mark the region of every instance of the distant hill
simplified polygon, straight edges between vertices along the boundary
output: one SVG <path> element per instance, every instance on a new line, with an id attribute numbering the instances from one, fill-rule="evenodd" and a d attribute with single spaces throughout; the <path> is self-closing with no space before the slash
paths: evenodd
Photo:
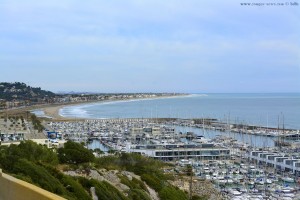
<path id="1" fill-rule="evenodd" d="M 0 82 L 0 99 L 8 101 L 17 100 L 31 100 L 41 98 L 50 98 L 55 96 L 56 95 L 52 92 L 43 90 L 39 87 L 33 87 L 29 86 L 24 83 L 18 82 L 12 83 L 4 82 Z"/>

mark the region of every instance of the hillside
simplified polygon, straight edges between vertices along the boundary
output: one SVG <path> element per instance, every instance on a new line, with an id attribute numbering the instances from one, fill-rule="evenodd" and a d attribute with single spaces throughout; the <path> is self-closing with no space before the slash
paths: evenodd
<path id="1" fill-rule="evenodd" d="M 107 200 L 189 200 L 188 193 L 171 184 L 171 181 L 179 180 L 178 176 L 175 178 L 174 174 L 166 173 L 164 169 L 168 168 L 168 164 L 136 154 L 120 154 L 96 158 L 90 150 L 86 149 L 80 144 L 69 141 L 61 148 L 56 151 L 29 141 L 25 141 L 18 145 L 11 145 L 8 147 L 0 146 L 0 167 L 4 172 L 68 199 L 74 200 L 78 199 L 83 200 L 91 200 L 95 198 Z M 192 200 L 202 200 L 209 199 L 208 195 L 200 196 L 194 194 Z M 210 194 L 215 193 L 210 190 Z"/>
<path id="2" fill-rule="evenodd" d="M 0 99 L 7 101 L 18 100 L 29 100 L 34 101 L 38 99 L 50 98 L 55 96 L 56 95 L 52 92 L 43 90 L 39 87 L 32 87 L 20 82 L 11 83 L 5 82 L 0 82 Z"/>

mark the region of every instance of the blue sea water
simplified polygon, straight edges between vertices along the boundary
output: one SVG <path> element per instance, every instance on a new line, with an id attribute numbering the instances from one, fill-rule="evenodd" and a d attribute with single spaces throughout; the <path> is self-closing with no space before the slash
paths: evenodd
<path id="1" fill-rule="evenodd" d="M 197 94 L 167 98 L 119 101 L 94 103 L 71 106 L 67 106 L 61 109 L 59 113 L 63 116 L 68 117 L 97 119 L 104 118 L 158 118 L 162 117 L 167 118 L 200 118 L 204 117 L 215 118 L 225 122 L 251 124 L 260 126 L 277 127 L 283 128 L 283 123 L 285 128 L 300 129 L 300 93 L 279 93 L 255 94 Z"/>

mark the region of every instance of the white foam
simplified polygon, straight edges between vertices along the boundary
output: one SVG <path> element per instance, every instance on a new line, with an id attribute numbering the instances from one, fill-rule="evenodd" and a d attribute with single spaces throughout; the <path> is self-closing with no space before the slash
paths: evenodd
<path id="1" fill-rule="evenodd" d="M 190 95 L 175 96 L 171 96 L 152 98 L 133 99 L 123 100 L 114 100 L 101 102 L 89 103 L 76 105 L 66 106 L 60 109 L 59 111 L 59 115 L 63 117 L 69 117 L 88 118 L 94 118 L 88 112 L 86 109 L 87 108 L 95 106 L 99 106 L 104 105 L 102 106 L 108 105 L 124 103 L 138 102 L 143 101 L 148 101 L 161 100 L 173 98 L 182 98 L 191 97 L 194 95 L 192 94 L 188 94 Z M 198 94 L 194 94 L 197 95 L 198 97 Z"/>
<path id="2" fill-rule="evenodd" d="M 53 118 L 51 117 L 46 115 L 44 111 L 42 110 L 36 109 L 38 110 L 31 110 L 30 112 L 34 114 L 39 117 L 49 118 Z"/>
<path id="3" fill-rule="evenodd" d="M 59 110 L 59 115 L 63 117 L 74 117 L 85 118 L 90 116 L 88 112 L 82 108 L 86 108 L 86 106 L 71 106 L 69 107 L 65 107 Z"/>

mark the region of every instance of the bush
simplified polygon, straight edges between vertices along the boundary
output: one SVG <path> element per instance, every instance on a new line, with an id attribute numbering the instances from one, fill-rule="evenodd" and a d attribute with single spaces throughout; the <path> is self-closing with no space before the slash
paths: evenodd
<path id="1" fill-rule="evenodd" d="M 70 196 L 73 196 L 73 198 L 83 200 L 90 200 L 91 198 L 87 192 L 82 186 L 77 179 L 70 176 L 68 176 L 62 173 L 58 170 L 52 166 L 43 164 L 42 166 L 54 177 L 65 187 L 68 192 L 67 194 Z"/>
<path id="2" fill-rule="evenodd" d="M 15 162 L 16 162 L 20 159 L 26 159 L 34 163 L 41 162 L 47 163 L 52 165 L 56 165 L 58 162 L 58 158 L 55 152 L 51 151 L 53 150 L 48 148 L 41 145 L 39 145 L 31 141 L 27 141 L 23 142 L 23 140 L 18 146 L 16 145 L 10 145 L 10 146 L 6 148 L 2 148 L 3 156 L 1 160 L 1 164 L 3 168 L 9 171 L 10 171 Z"/>
<path id="3" fill-rule="evenodd" d="M 33 183 L 43 188 L 44 189 L 57 194 L 63 194 L 64 189 L 60 182 L 53 177 L 49 172 L 42 167 L 35 164 L 27 160 L 23 159 L 19 159 L 15 164 L 12 171 L 16 174 L 18 174 L 22 176 L 30 177 Z"/>
<path id="4" fill-rule="evenodd" d="M 78 178 L 78 179 L 82 186 L 83 186 L 88 189 L 92 187 L 95 187 L 95 192 L 99 199 L 104 200 L 129 200 L 129 199 L 113 186 L 108 183 L 109 182 L 103 181 L 100 182 L 94 179 L 89 180 L 85 178 L 81 177 Z"/>
<path id="5" fill-rule="evenodd" d="M 188 200 L 188 196 L 182 191 L 181 190 L 176 188 L 172 186 L 166 186 L 159 192 L 159 196 L 161 200 Z"/>
<path id="6" fill-rule="evenodd" d="M 23 142 L 23 140 L 19 145 L 18 147 L 20 151 L 21 154 L 19 156 L 27 159 L 34 162 L 41 162 L 49 164 L 54 165 L 58 164 L 58 159 L 57 155 L 53 150 L 48 148 L 45 146 L 39 145 L 32 141 L 27 141 Z"/>
<path id="7" fill-rule="evenodd" d="M 123 184 L 128 186 L 131 190 L 136 189 L 143 190 L 147 192 L 148 192 L 148 190 L 145 184 L 141 181 L 133 177 L 132 176 L 132 180 L 129 180 L 126 176 L 120 175 L 119 174 L 120 182 Z"/>
<path id="8" fill-rule="evenodd" d="M 150 196 L 144 191 L 140 189 L 131 189 L 129 192 L 128 197 L 133 200 L 151 200 Z"/>
<path id="9" fill-rule="evenodd" d="M 59 148 L 58 151 L 58 156 L 61 163 L 72 163 L 77 164 L 82 163 L 91 162 L 94 160 L 94 156 L 92 152 L 84 147 L 84 146 L 78 143 L 72 142 L 73 141 L 69 141 L 64 144 L 64 148 Z"/>
<path id="10" fill-rule="evenodd" d="M 194 195 L 193 197 L 192 195 L 192 200 L 208 200 L 209 198 L 209 197 L 205 195 L 200 197 L 201 196 Z"/>
<path id="11" fill-rule="evenodd" d="M 162 189 L 163 185 L 163 181 L 154 176 L 150 174 L 143 174 L 141 177 L 142 180 L 144 181 L 152 188 L 156 191 L 158 192 Z"/>

